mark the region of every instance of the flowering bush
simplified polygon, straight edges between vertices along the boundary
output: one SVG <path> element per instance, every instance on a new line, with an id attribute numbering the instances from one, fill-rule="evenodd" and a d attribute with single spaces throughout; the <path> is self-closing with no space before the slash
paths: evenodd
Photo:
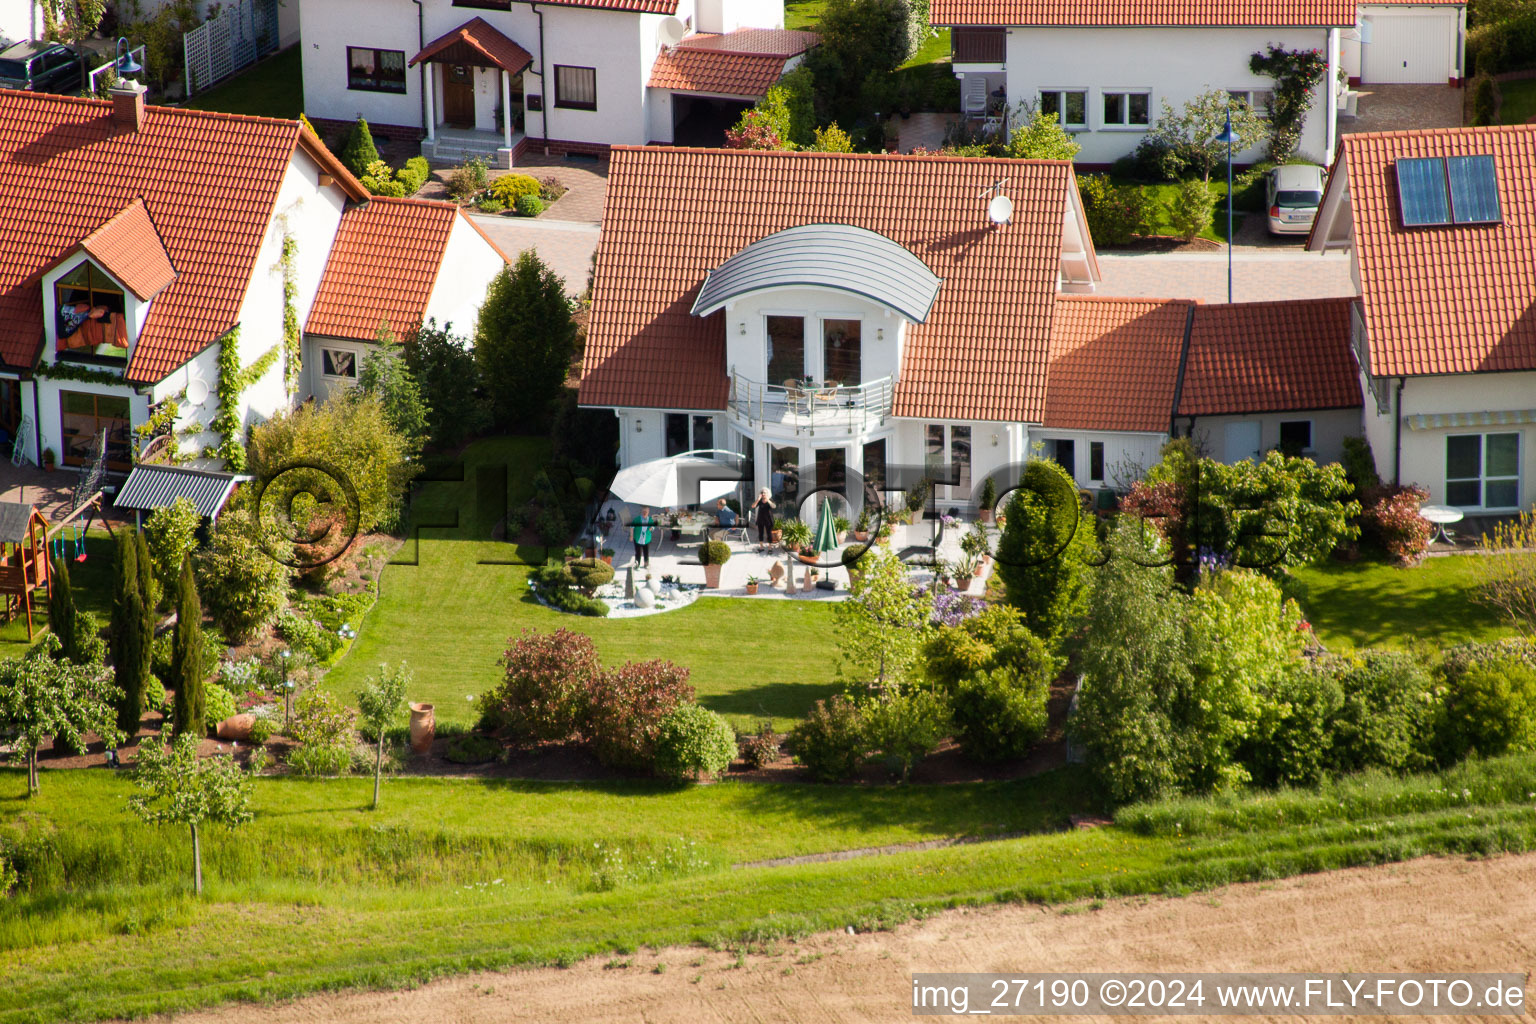
<path id="1" fill-rule="evenodd" d="M 581 730 L 585 718 L 588 687 L 602 674 L 595 645 L 589 636 L 564 629 L 542 635 L 528 629 L 510 645 L 498 663 L 506 672 L 501 684 L 480 696 L 481 726 L 507 730 L 519 738 L 554 741 L 567 739 Z"/>
<path id="2" fill-rule="evenodd" d="M 310 775 L 337 775 L 349 771 L 352 759 L 354 711 L 341 705 L 333 695 L 316 690 L 310 690 L 299 699 L 295 707 L 290 735 L 303 745 L 289 756 L 288 763 L 296 773 Z"/>
<path id="3" fill-rule="evenodd" d="M 1429 545 L 1433 526 L 1419 515 L 1418 509 L 1430 497 L 1426 490 L 1415 485 L 1404 487 L 1381 487 L 1370 490 L 1363 496 L 1362 533 L 1379 544 L 1393 558 L 1406 565 L 1416 564 L 1423 556 Z"/>
<path id="4" fill-rule="evenodd" d="M 780 150 L 786 148 L 779 132 L 768 115 L 754 108 L 743 112 L 737 127 L 725 131 L 727 148 L 762 150 Z"/>
<path id="5" fill-rule="evenodd" d="M 676 708 L 693 700 L 695 690 L 687 683 L 688 669 L 660 659 L 643 662 L 631 662 L 612 672 L 599 674 L 589 679 L 587 687 L 587 712 L 583 733 L 599 760 L 614 767 L 645 767 L 652 764 L 661 724 Z"/>

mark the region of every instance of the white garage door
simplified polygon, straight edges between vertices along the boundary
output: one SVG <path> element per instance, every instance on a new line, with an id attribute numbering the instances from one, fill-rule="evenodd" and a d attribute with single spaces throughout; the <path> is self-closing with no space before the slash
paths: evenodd
<path id="1" fill-rule="evenodd" d="M 1456 26 L 1455 18 L 1437 14 L 1394 13 L 1371 14 L 1362 19 L 1370 23 L 1369 43 L 1362 45 L 1362 83 L 1447 83 L 1451 76 Z"/>

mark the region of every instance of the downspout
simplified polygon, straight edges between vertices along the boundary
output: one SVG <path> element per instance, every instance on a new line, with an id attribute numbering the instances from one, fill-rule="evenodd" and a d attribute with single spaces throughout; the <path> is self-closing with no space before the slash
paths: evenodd
<path id="1" fill-rule="evenodd" d="M 429 70 L 427 61 L 423 61 L 419 66 L 419 84 L 418 88 L 421 104 L 421 124 L 424 135 L 430 134 L 428 116 L 426 85 L 426 76 Z M 411 0 L 418 8 L 418 53 L 425 49 L 424 30 L 424 13 L 423 0 Z"/>
<path id="2" fill-rule="evenodd" d="M 31 381 L 32 385 L 34 414 L 33 418 L 34 424 L 34 445 L 36 452 L 36 464 L 39 468 L 43 465 L 41 433 L 40 407 L 39 398 L 39 383 L 35 373 Z"/>
<path id="3" fill-rule="evenodd" d="M 1396 390 L 1394 428 L 1394 456 L 1393 483 L 1394 487 L 1400 486 L 1401 440 L 1402 426 L 1402 397 L 1406 380 L 1405 378 L 1398 378 Z"/>
<path id="4" fill-rule="evenodd" d="M 539 22 L 538 34 L 539 42 L 539 75 L 541 82 L 541 128 L 543 153 L 547 158 L 549 151 L 548 116 L 553 105 L 550 96 L 550 83 L 547 76 L 547 63 L 545 51 L 544 22 L 543 12 L 536 3 L 530 3 L 530 10 L 537 15 Z"/>

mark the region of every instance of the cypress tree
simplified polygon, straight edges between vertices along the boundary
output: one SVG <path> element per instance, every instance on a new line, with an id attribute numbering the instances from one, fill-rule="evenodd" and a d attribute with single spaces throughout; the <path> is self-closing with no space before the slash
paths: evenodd
<path id="1" fill-rule="evenodd" d="M 360 177 L 365 174 L 369 165 L 381 159 L 379 155 L 366 119 L 360 117 L 351 128 L 340 155 L 341 162 L 355 175 Z"/>
<path id="2" fill-rule="evenodd" d="M 118 537 L 115 565 L 115 587 L 109 633 L 109 645 L 116 685 L 124 694 L 117 705 L 117 725 L 130 739 L 137 734 L 143 712 L 150 665 L 152 630 L 146 635 L 144 625 L 146 618 L 143 595 L 140 590 L 139 552 L 143 540 L 124 530 Z"/>
<path id="3" fill-rule="evenodd" d="M 64 559 L 55 557 L 52 561 L 49 591 L 49 620 L 50 628 L 61 644 L 55 655 L 57 660 L 78 663 L 80 658 L 77 640 L 77 614 L 73 600 L 67 563 Z"/>
<path id="4" fill-rule="evenodd" d="M 203 669 L 204 662 L 203 641 L 201 622 L 202 611 L 193 573 L 190 556 L 184 558 L 179 584 L 177 622 L 175 628 L 170 672 L 175 690 L 173 713 L 173 735 L 178 736 L 188 733 L 199 740 L 206 735 Z"/>

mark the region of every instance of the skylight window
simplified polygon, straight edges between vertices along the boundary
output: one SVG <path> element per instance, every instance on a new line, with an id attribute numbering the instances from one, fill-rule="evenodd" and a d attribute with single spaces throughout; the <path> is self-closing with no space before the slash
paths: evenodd
<path id="1" fill-rule="evenodd" d="M 1396 160 L 1400 210 L 1404 227 L 1462 224 L 1498 223 L 1501 219 L 1495 163 L 1490 155 L 1404 159 Z"/>

